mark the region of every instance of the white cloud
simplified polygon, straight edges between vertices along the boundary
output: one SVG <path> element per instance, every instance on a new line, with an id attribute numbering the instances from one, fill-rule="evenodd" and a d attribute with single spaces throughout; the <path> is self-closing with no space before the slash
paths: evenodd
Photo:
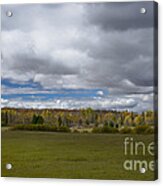
<path id="1" fill-rule="evenodd" d="M 100 98 L 96 97 L 93 99 L 72 99 L 68 98 L 64 99 L 52 99 L 45 101 L 37 101 L 39 99 L 35 99 L 37 100 L 35 101 L 26 101 L 22 99 L 15 99 L 8 101 L 5 102 L 4 100 L 2 103 L 2 107 L 6 106 L 10 107 L 31 108 L 52 108 L 71 109 L 75 109 L 86 108 L 91 107 L 95 109 L 118 109 L 122 110 L 125 109 L 129 109 L 133 107 L 137 104 L 135 100 L 131 98 L 128 98 L 130 99 L 124 97 L 120 98 L 113 97 L 109 98 L 104 98 L 98 99 Z"/>
<path id="2" fill-rule="evenodd" d="M 141 112 L 145 110 L 153 110 L 153 94 L 146 94 L 148 95 L 140 94 L 133 94 L 129 95 L 125 95 L 101 97 L 87 98 L 78 99 L 74 98 L 68 98 L 52 99 L 42 100 L 42 97 L 40 96 L 33 95 L 32 100 L 25 100 L 21 97 L 8 100 L 6 99 L 1 99 L 1 107 L 6 107 L 25 108 L 37 108 L 41 109 L 45 108 L 66 109 L 75 109 L 86 108 L 90 107 L 94 109 L 118 110 L 120 111 L 125 110 L 137 112 Z"/>
<path id="3" fill-rule="evenodd" d="M 5 99 L 1 98 L 1 104 L 4 105 L 5 105 L 9 102 L 8 99 Z"/>
<path id="4" fill-rule="evenodd" d="M 104 94 L 104 92 L 102 91 L 97 91 L 97 93 L 96 94 L 100 96 L 103 96 Z"/>

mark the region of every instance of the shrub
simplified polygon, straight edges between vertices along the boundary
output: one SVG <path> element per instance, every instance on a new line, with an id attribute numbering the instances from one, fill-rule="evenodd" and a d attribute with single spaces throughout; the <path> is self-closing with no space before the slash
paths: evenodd
<path id="1" fill-rule="evenodd" d="M 61 127 L 57 127 L 57 131 L 60 132 L 70 132 L 70 128 L 66 126 L 59 126 Z"/>
<path id="2" fill-rule="evenodd" d="M 89 133 L 89 131 L 87 130 L 82 130 L 82 133 Z"/>
<path id="3" fill-rule="evenodd" d="M 118 133 L 119 132 L 117 128 L 113 128 L 104 126 L 103 128 L 102 126 L 101 132 L 104 133 Z"/>
<path id="4" fill-rule="evenodd" d="M 145 130 L 145 134 L 154 134 L 155 133 L 155 129 L 152 127 L 150 127 Z"/>
<path id="5" fill-rule="evenodd" d="M 134 129 L 134 133 L 139 134 L 145 134 L 145 131 L 149 128 L 151 128 L 147 125 L 139 125 L 141 126 L 136 126 Z"/>
<path id="6" fill-rule="evenodd" d="M 17 125 L 14 125 L 12 128 L 12 130 L 21 130 L 36 131 L 44 131 L 59 132 L 70 132 L 70 129 L 67 127 L 66 126 L 58 127 L 50 125 L 42 124 L 36 124 L 38 125 L 34 124 L 21 124 Z"/>
<path id="7" fill-rule="evenodd" d="M 130 127 L 125 127 L 121 129 L 120 132 L 122 134 L 132 134 L 133 133 L 133 129 Z"/>
<path id="8" fill-rule="evenodd" d="M 71 132 L 76 133 L 80 133 L 80 131 L 76 129 L 75 129 Z"/>
<path id="9" fill-rule="evenodd" d="M 119 132 L 117 128 L 113 128 L 106 126 L 102 126 L 104 127 L 94 127 L 92 131 L 92 133 L 118 133 Z"/>
<path id="10" fill-rule="evenodd" d="M 92 129 L 92 133 L 101 133 L 101 127 L 95 127 Z"/>

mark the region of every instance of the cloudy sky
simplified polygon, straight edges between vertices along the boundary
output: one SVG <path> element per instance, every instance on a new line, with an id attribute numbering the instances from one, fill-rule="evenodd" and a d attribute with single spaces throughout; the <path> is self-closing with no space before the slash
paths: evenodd
<path id="1" fill-rule="evenodd" d="M 140 112 L 144 110 L 153 108 L 153 2 L 142 2 L 136 3 L 133 2 L 129 3 L 72 4 L 70 3 L 64 4 L 16 5 L 2 5 L 2 52 L 1 56 L 2 60 L 2 89 L 1 106 L 31 108 L 82 108 L 91 107 L 95 109 L 107 109 L 130 110 Z M 9 10 L 13 12 L 12 17 L 7 17 L 5 12 Z M 140 7 L 146 8 L 146 14 L 140 14 Z"/>

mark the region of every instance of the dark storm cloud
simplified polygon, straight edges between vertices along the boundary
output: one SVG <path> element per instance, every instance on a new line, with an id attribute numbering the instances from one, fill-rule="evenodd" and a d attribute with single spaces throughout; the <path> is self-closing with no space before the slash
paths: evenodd
<path id="1" fill-rule="evenodd" d="M 92 79 L 96 79 L 96 83 L 99 82 L 102 86 L 111 87 L 122 86 L 122 81 L 126 79 L 130 81 L 134 86 L 136 92 L 136 86 L 153 86 L 153 46 L 152 44 L 154 39 L 150 36 L 153 35 L 153 31 L 150 27 L 150 29 L 128 30 L 124 32 L 115 32 L 107 33 L 99 32 L 98 36 L 98 40 L 94 43 L 88 43 L 88 45 L 84 44 L 86 49 L 89 56 L 94 59 L 94 65 L 88 67 L 87 69 L 91 75 Z M 132 87 L 129 87 L 133 92 Z M 94 34 L 92 37 L 96 37 Z M 125 91 L 125 84 L 124 89 Z"/>
<path id="2" fill-rule="evenodd" d="M 12 58 L 12 62 L 13 62 L 10 67 L 11 70 L 14 69 L 18 71 L 20 73 L 30 72 L 34 71 L 37 75 L 37 73 L 50 74 L 54 74 L 58 75 L 62 74 L 67 75 L 78 74 L 80 70 L 81 69 L 75 68 L 71 68 L 61 63 L 63 62 L 59 61 L 53 61 L 53 59 L 37 57 L 37 56 L 18 55 Z M 20 61 L 23 61 L 23 63 L 20 63 Z M 48 59 L 49 61 L 46 60 Z M 7 64 L 7 59 L 6 62 Z"/>
<path id="3" fill-rule="evenodd" d="M 140 3 L 134 2 L 127 2 L 119 3 L 121 2 L 115 3 L 110 3 L 94 4 L 90 4 L 90 6 L 87 6 L 87 11 L 86 15 L 88 19 L 88 24 L 91 24 L 99 26 L 103 29 L 106 30 L 124 30 L 131 29 L 148 28 L 153 26 L 153 2 L 138 2 Z M 141 7 L 146 8 L 147 12 L 146 14 L 140 14 L 140 9 L 143 8 Z"/>

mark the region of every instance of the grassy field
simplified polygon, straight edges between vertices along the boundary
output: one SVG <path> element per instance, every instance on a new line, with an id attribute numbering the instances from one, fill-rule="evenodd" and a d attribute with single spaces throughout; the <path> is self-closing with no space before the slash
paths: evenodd
<path id="1" fill-rule="evenodd" d="M 81 178 L 92 179 L 124 179 L 147 180 L 154 180 L 154 173 L 150 171 L 142 174 L 138 171 L 127 171 L 123 169 L 123 162 L 130 157 L 124 156 L 123 142 L 126 135 L 114 134 L 83 134 L 75 133 L 77 134 L 63 133 L 41 132 L 13 131 L 7 130 L 2 130 L 2 177 L 43 177 L 47 178 L 51 177 L 56 178 L 76 178 L 83 179 Z M 134 139 L 139 141 L 141 140 L 147 143 L 151 142 L 153 139 L 153 135 L 135 135 Z M 143 159 L 152 160 L 152 156 L 147 155 L 146 157 L 138 156 L 137 159 Z M 6 170 L 5 165 L 10 162 L 13 166 L 12 170 Z"/>

